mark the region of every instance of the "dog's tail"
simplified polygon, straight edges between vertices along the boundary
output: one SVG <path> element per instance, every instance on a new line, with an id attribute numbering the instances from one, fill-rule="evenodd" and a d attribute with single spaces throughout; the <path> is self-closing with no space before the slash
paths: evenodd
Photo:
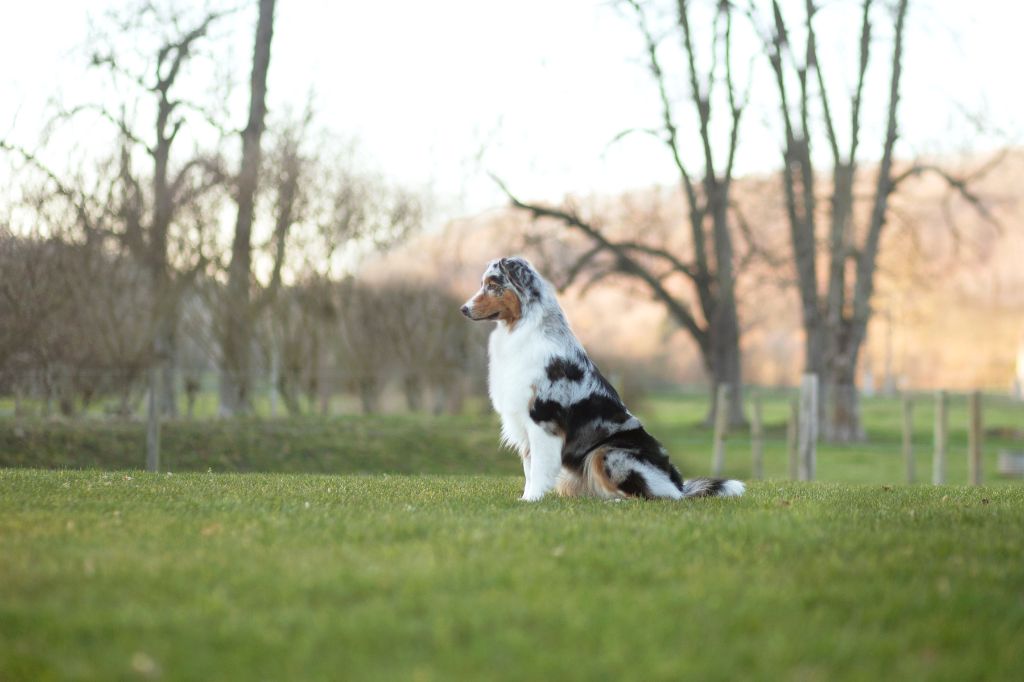
<path id="1" fill-rule="evenodd" d="M 683 497 L 723 497 L 742 496 L 745 491 L 745 485 L 742 481 L 711 478 L 684 479 L 682 489 Z"/>

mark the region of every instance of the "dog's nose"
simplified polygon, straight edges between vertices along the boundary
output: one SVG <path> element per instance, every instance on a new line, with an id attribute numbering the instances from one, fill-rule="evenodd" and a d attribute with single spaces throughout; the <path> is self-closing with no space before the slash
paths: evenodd
<path id="1" fill-rule="evenodd" d="M 460 309 L 460 311 L 464 316 L 469 317 L 470 315 L 470 311 L 468 306 L 467 305 L 463 305 Z"/>

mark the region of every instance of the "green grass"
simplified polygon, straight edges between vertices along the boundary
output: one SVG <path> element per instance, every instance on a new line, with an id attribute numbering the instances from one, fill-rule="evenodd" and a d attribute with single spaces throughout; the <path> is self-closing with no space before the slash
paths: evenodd
<path id="1" fill-rule="evenodd" d="M 1024 450 L 1024 405 L 990 398 L 986 401 L 985 488 L 904 486 L 899 402 L 881 397 L 863 402 L 868 443 L 819 447 L 817 484 L 785 484 L 787 395 L 767 394 L 766 483 L 754 483 L 744 499 L 646 503 L 549 499 L 533 506 L 520 503 L 521 470 L 515 457 L 497 447 L 497 421 L 492 415 L 432 416 L 407 414 L 166 422 L 163 428 L 163 467 L 174 475 L 133 472 L 143 460 L 144 425 L 89 416 L 71 420 L 0 418 L 0 680 L 75 679 L 793 679 L 1021 679 L 1024 675 L 1024 487 L 994 472 L 999 449 Z M 688 476 L 708 473 L 712 434 L 701 426 L 706 398 L 675 393 L 633 406 Z M 949 482 L 966 482 L 966 407 L 961 397 L 950 406 Z M 915 411 L 914 434 L 918 481 L 930 480 L 932 401 L 922 396 Z M 751 442 L 743 432 L 728 436 L 727 475 L 749 479 Z"/>
<path id="2" fill-rule="evenodd" d="M 439 680 L 462 679 L 786 679 L 1021 679 L 1024 674 L 1024 488 L 756 483 L 745 498 L 671 503 L 549 499 L 530 505 L 516 501 L 520 480 L 509 476 L 177 474 L 0 469 L 0 679 L 356 679 Z"/>

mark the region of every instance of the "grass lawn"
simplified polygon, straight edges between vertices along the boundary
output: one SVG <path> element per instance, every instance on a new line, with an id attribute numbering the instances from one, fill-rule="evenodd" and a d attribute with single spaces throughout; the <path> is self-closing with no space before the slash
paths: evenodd
<path id="1" fill-rule="evenodd" d="M 0 679 L 378 679 L 389 680 L 514 679 L 785 679 L 789 680 L 880 679 L 1023 679 L 1024 670 L 1024 489 L 757 482 L 745 498 L 667 503 L 547 499 L 532 506 L 516 501 L 520 480 L 510 476 L 185 473 L 150 475 L 132 472 L 0 469 Z"/>

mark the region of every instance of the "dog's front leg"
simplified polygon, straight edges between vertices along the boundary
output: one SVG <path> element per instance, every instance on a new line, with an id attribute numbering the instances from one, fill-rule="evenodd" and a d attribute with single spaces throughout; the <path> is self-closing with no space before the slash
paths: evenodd
<path id="1" fill-rule="evenodd" d="M 552 435 L 536 424 L 530 424 L 527 429 L 529 441 L 529 452 L 528 459 L 524 459 L 524 468 L 528 465 L 530 469 L 527 473 L 526 484 L 522 499 L 526 501 L 537 501 L 554 488 L 561 468 L 561 455 L 564 439 L 559 436 Z"/>
<path id="2" fill-rule="evenodd" d="M 531 471 L 531 461 L 530 452 L 528 447 L 524 447 L 521 452 L 521 456 L 525 479 L 524 498 L 526 494 L 526 491 L 530 489 Z"/>

